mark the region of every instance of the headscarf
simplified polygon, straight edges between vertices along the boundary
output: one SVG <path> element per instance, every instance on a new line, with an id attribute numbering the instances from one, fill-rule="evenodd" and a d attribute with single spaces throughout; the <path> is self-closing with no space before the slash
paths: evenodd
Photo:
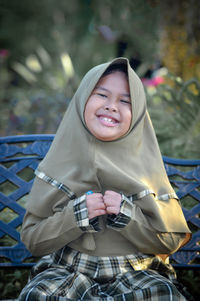
<path id="1" fill-rule="evenodd" d="M 103 193 L 107 190 L 111 190 L 124 193 L 126 195 L 137 195 L 135 202 L 147 216 L 155 216 L 151 222 L 153 227 L 159 231 L 189 232 L 181 209 L 178 200 L 174 199 L 175 194 L 167 176 L 156 137 L 147 109 L 144 89 L 141 81 L 130 65 L 128 59 L 124 58 L 117 58 L 110 62 L 99 65 L 91 69 L 84 77 L 81 82 L 79 87 L 71 101 L 56 134 L 49 151 L 39 166 L 39 170 L 49 177 L 53 178 L 69 187 L 78 197 L 90 190 Z M 127 67 L 132 109 L 132 119 L 130 128 L 126 134 L 118 139 L 113 141 L 103 141 L 99 140 L 91 134 L 87 128 L 84 118 L 84 110 L 88 99 L 99 80 L 107 68 L 113 64 L 125 64 Z M 47 217 L 53 214 L 53 209 L 59 201 L 60 192 L 50 185 L 36 178 L 30 197 L 28 205 L 28 210 L 32 213 L 40 217 Z M 141 195 L 145 191 L 151 191 L 146 195 Z M 173 215 L 177 218 L 168 218 Z M 176 224 L 173 220 L 177 220 Z"/>

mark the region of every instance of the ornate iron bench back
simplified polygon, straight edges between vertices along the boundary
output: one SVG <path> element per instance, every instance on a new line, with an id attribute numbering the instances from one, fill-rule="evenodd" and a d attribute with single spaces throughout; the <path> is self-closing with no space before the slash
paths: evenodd
<path id="1" fill-rule="evenodd" d="M 24 136 L 13 136 L 0 138 L 0 231 L 0 259 L 1 257 L 0 267 L 31 267 L 34 263 L 29 260 L 33 257 L 20 240 L 20 230 L 25 210 L 26 198 L 32 186 L 34 177 L 34 171 L 47 152 L 55 135 L 26 135 Z M 200 193 L 199 189 L 200 185 L 200 160 L 186 160 L 163 157 L 167 173 L 171 182 L 175 189 L 179 198 L 181 199 L 184 214 L 193 234 L 192 240 L 182 249 L 171 256 L 171 260 L 176 268 L 193 268 L 200 267 L 199 255 L 200 247 Z"/>

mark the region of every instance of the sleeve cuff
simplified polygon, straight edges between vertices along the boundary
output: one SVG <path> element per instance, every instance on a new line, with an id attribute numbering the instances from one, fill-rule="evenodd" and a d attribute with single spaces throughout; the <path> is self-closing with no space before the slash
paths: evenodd
<path id="1" fill-rule="evenodd" d="M 89 220 L 88 215 L 88 210 L 86 204 L 86 195 L 84 195 L 80 197 L 75 199 L 74 202 L 73 208 L 76 221 L 77 224 L 83 232 L 97 232 L 101 230 L 99 223 L 98 217 Z"/>
<path id="2" fill-rule="evenodd" d="M 123 228 L 127 226 L 131 219 L 131 215 L 133 206 L 133 204 L 130 199 L 123 194 L 121 194 L 122 198 L 121 206 L 120 211 L 118 215 L 109 215 L 107 218 L 107 227 L 110 228 L 117 230 L 121 230 Z"/>

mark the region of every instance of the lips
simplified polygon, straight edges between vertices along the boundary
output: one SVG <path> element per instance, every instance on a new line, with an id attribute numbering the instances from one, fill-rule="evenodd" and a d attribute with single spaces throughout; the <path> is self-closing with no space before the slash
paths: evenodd
<path id="1" fill-rule="evenodd" d="M 119 120 L 118 120 L 112 116 L 104 115 L 97 115 L 98 118 L 101 123 L 102 124 L 106 126 L 111 126 L 109 127 L 115 126 L 119 124 Z"/>

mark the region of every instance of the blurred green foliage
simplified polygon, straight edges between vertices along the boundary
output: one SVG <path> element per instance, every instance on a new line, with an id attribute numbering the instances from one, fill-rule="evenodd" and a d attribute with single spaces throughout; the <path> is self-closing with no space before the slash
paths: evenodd
<path id="1" fill-rule="evenodd" d="M 0 0 L 0 41 L 4 52 L 0 51 L 0 136 L 8 135 L 38 133 L 55 133 L 69 102 L 75 91 L 82 77 L 90 67 L 113 58 L 119 53 L 119 48 L 124 49 L 124 55 L 130 58 L 139 58 L 141 64 L 136 72 L 141 76 L 160 59 L 159 46 L 159 27 L 162 14 L 162 6 L 159 2 L 141 0 L 131 1 L 127 0 L 115 2 L 108 0 L 103 1 L 91 0 L 76 0 L 72 2 L 64 0 L 20 1 L 15 0 L 11 1 Z M 154 93 L 147 89 L 148 106 L 160 145 L 162 153 L 169 156 L 184 158 L 198 157 L 199 133 L 199 81 L 195 79 L 185 82 L 175 76 L 170 84 L 161 85 L 154 89 Z M 170 0 L 166 5 L 170 6 Z"/>
<path id="2" fill-rule="evenodd" d="M 72 1 L 66 0 L 38 0 L 34 1 L 28 0 L 16 1 L 0 0 L 0 12 L 1 44 L 1 48 L 7 48 L 10 52 L 10 60 L 22 60 L 37 49 L 37 46 L 42 44 L 55 59 L 64 51 L 68 52 L 74 63 L 75 69 L 81 76 L 90 68 L 94 65 L 110 59 L 116 54 L 118 42 L 122 39 L 128 40 L 129 45 L 126 55 L 129 56 L 135 53 L 139 53 L 143 61 L 148 61 L 156 58 L 158 35 L 158 7 L 152 6 L 151 1 L 137 0 L 112 1 L 108 0 L 101 1 L 95 0 L 76 0 Z M 101 26 L 108 26 L 111 30 L 107 28 Z"/>
<path id="3" fill-rule="evenodd" d="M 22 269 L 23 270 L 15 269 L 7 269 L 5 274 L 5 270 L 1 269 L 0 272 L 0 290 L 1 298 L 17 298 L 20 292 L 26 284 L 27 283 L 28 275 L 30 271 Z"/>
<path id="4" fill-rule="evenodd" d="M 35 78 L 35 82 L 14 87 L 7 90 L 7 85 L 0 81 L 0 96 L 2 100 L 0 104 L 1 117 L 0 122 L 0 133 L 2 136 L 7 135 L 45 133 L 55 133 L 69 102 L 75 91 L 78 85 L 79 79 L 73 74 L 73 68 L 70 69 L 70 77 L 67 72 L 67 64 L 65 71 L 62 67 L 62 58 L 60 55 L 60 60 L 57 69 L 48 68 L 41 63 L 40 64 L 41 69 L 39 74 L 27 68 L 25 59 L 24 65 L 21 63 L 20 67 L 24 67 Z M 146 91 L 148 107 L 161 149 L 163 155 L 180 158 L 199 158 L 200 132 L 200 82 L 195 78 L 185 82 L 180 78 L 167 73 L 164 83 L 155 87 L 147 86 Z M 26 73 L 21 73 L 20 68 L 16 70 L 20 79 L 26 78 Z M 36 55 L 28 64 L 39 61 Z M 46 51 L 50 63 L 52 63 L 52 59 Z M 64 52 L 61 56 L 69 57 Z"/>
<path id="5" fill-rule="evenodd" d="M 162 154 L 168 156 L 179 158 L 188 158 L 198 159 L 200 155 L 199 147 L 200 145 L 200 81 L 194 79 L 184 82 L 181 78 L 168 74 L 166 79 L 166 83 L 158 86 L 157 87 L 152 94 L 147 93 L 147 97 L 149 108 L 149 110 L 156 133 L 158 139 Z"/>

